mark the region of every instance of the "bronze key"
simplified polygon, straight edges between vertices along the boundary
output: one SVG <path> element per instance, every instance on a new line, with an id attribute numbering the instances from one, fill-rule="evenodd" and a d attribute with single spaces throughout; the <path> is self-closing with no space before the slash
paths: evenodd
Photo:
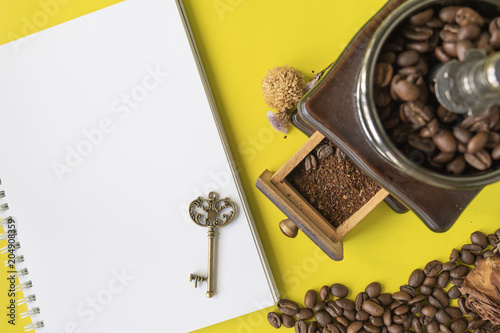
<path id="1" fill-rule="evenodd" d="M 232 221 L 235 215 L 236 208 L 234 204 L 226 198 L 218 200 L 218 194 L 210 191 L 208 200 L 200 196 L 189 205 L 189 213 L 192 220 L 198 225 L 204 227 L 208 227 L 208 248 L 209 252 L 208 265 L 208 277 L 204 277 L 193 274 L 190 274 L 190 282 L 194 280 L 196 289 L 199 282 L 207 281 L 207 291 L 206 296 L 210 298 L 214 293 L 214 246 L 215 232 L 216 228 L 224 227 Z"/>

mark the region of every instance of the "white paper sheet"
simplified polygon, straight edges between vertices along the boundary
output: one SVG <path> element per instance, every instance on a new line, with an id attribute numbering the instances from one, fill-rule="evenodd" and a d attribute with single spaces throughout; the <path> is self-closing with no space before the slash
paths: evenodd
<path id="1" fill-rule="evenodd" d="M 187 213 L 188 204 L 199 195 L 206 196 L 212 189 L 230 198 L 241 208 L 241 201 L 223 149 L 175 2 L 171 0 L 128 0 L 118 4 L 38 33 L 30 37 L 0 47 L 0 102 L 2 130 L 0 174 L 12 215 L 17 219 L 20 241 L 41 312 L 34 320 L 43 319 L 47 332 L 186 332 L 254 311 L 273 304 L 272 293 L 246 217 L 241 209 L 233 222 L 217 232 L 216 295 L 211 299 L 205 298 L 206 282 L 196 289 L 188 280 L 190 273 L 207 274 L 207 230 L 193 224 Z"/>

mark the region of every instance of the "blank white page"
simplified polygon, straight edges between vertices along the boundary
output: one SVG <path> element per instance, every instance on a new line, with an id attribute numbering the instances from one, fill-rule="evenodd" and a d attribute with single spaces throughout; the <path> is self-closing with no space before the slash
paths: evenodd
<path id="1" fill-rule="evenodd" d="M 2 132 L 0 174 L 12 215 L 17 219 L 20 241 L 41 312 L 34 320 L 44 320 L 46 332 L 187 332 L 273 305 L 273 294 L 250 227 L 251 220 L 241 208 L 242 202 L 211 112 L 176 4 L 173 0 L 128 0 L 118 4 L 38 33 L 30 37 L 0 47 L 0 101 Z M 188 204 L 199 195 L 206 197 L 213 190 L 234 201 L 239 209 L 235 219 L 227 226 L 217 231 L 216 295 L 211 299 L 206 298 L 206 282 L 196 289 L 189 279 L 190 273 L 207 275 L 207 229 L 195 225 L 188 216 Z"/>

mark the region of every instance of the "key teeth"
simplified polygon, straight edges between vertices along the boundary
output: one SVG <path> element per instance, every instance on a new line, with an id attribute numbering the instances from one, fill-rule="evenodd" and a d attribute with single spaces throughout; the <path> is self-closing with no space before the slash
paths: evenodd
<path id="1" fill-rule="evenodd" d="M 205 277 L 199 276 L 195 274 L 190 274 L 190 280 L 188 281 L 192 282 L 194 279 L 194 284 L 196 289 L 198 284 L 204 281 L 207 281 L 207 278 Z"/>

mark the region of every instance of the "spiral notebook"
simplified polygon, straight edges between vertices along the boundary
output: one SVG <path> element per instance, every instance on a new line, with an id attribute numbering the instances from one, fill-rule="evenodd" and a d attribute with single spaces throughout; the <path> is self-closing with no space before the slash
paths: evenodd
<path id="1" fill-rule="evenodd" d="M 26 329 L 38 332 L 188 332 L 273 305 L 278 294 L 245 198 L 234 162 L 181 5 L 172 0 L 128 0 L 99 11 L 38 33 L 13 47 L 9 43 L 0 47 L 0 107 L 2 111 L 2 131 L 0 175 L 6 196 L 0 199 L 2 219 L 6 238 L 9 225 L 16 224 L 16 270 L 24 296 L 16 304 L 27 303 L 33 324 Z M 207 230 L 193 224 L 188 213 L 188 204 L 199 196 L 206 197 L 211 190 L 231 199 L 237 205 L 237 214 L 231 223 L 216 232 L 216 281 L 214 298 L 206 298 L 206 282 L 195 288 L 189 277 L 191 273 L 203 275 L 207 273 Z"/>

